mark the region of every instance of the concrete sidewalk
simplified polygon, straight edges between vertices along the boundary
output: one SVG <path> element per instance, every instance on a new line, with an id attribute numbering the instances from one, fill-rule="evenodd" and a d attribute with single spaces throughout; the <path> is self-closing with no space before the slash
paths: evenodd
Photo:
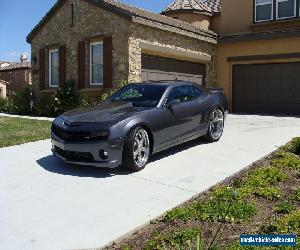
<path id="1" fill-rule="evenodd" d="M 50 152 L 50 140 L 36 142 L 13 147 L 0 149 L 0 249 L 80 249 L 101 247 L 158 216 L 238 171 L 284 144 L 294 137 L 300 135 L 300 118 L 236 115 L 228 115 L 224 136 L 220 142 L 212 144 L 203 144 L 194 141 L 154 156 L 151 163 L 141 172 L 132 174 L 119 169 L 111 170 L 75 166 L 63 163 L 52 156 Z"/>
<path id="2" fill-rule="evenodd" d="M 36 120 L 40 120 L 53 121 L 54 119 L 55 118 L 41 117 L 29 116 L 13 115 L 12 114 L 0 113 L 0 117 L 7 117 L 18 118 L 22 118 Z"/>

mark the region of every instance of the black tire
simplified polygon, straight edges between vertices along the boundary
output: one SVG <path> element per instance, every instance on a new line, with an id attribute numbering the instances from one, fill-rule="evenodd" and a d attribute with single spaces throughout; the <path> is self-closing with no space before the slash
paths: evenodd
<path id="1" fill-rule="evenodd" d="M 147 131 L 142 127 L 137 127 L 131 131 L 127 137 L 127 138 L 124 144 L 123 155 L 123 167 L 124 167 L 132 171 L 139 171 L 145 168 L 149 160 L 151 152 L 150 149 L 150 144 L 149 135 Z M 142 131 L 145 131 L 147 134 L 148 138 L 149 152 L 147 157 L 145 157 L 145 161 L 142 165 L 138 165 L 134 157 L 134 147 L 135 139 L 138 133 Z"/>
<path id="2" fill-rule="evenodd" d="M 219 141 L 222 136 L 224 127 L 224 114 L 222 110 L 217 108 L 212 111 L 209 116 L 208 129 L 207 133 L 204 137 L 204 140 L 207 142 L 211 143 Z M 214 112 L 218 112 L 218 114 L 222 114 L 222 129 L 220 133 L 217 137 L 213 135 L 213 131 L 212 133 L 211 128 L 212 117 L 214 113 Z"/>

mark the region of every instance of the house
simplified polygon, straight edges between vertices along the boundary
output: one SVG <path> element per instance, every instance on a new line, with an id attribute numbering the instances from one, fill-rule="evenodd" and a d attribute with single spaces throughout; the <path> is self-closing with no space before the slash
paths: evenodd
<path id="1" fill-rule="evenodd" d="M 8 97 L 6 95 L 6 87 L 8 83 L 5 81 L 1 79 L 0 80 L 0 98 L 4 98 Z"/>
<path id="2" fill-rule="evenodd" d="M 218 33 L 217 58 L 218 63 L 217 70 L 218 86 L 224 88 L 229 101 L 230 107 L 234 112 L 259 113 L 282 114 L 300 114 L 300 0 L 211 0 L 206 1 L 188 0 L 178 0 L 173 3 L 164 11 L 165 15 L 193 24 L 204 29 L 211 30 Z"/>
<path id="3" fill-rule="evenodd" d="M 6 89 L 6 95 L 9 96 L 14 92 L 17 92 L 22 90 L 32 85 L 31 74 L 31 66 L 30 61 L 29 63 L 26 55 L 22 54 L 20 57 L 20 62 L 0 62 L 0 79 L 2 83 L 5 83 Z"/>
<path id="4" fill-rule="evenodd" d="M 80 96 L 98 96 L 106 89 L 114 88 L 120 81 L 126 80 L 132 82 L 151 80 L 181 80 L 190 80 L 208 86 L 216 86 L 217 79 L 216 68 L 216 50 L 217 37 L 214 32 L 201 29 L 191 24 L 182 22 L 166 16 L 153 13 L 111 0 L 59 0 L 27 37 L 27 41 L 31 43 L 33 68 L 33 85 L 36 96 L 55 92 L 59 86 L 70 80 L 74 80 Z"/>
<path id="5" fill-rule="evenodd" d="M 124 79 L 133 82 L 151 80 L 190 80 L 208 87 L 222 87 L 228 98 L 230 108 L 233 112 L 296 114 L 300 114 L 300 89 L 299 85 L 300 59 L 300 36 L 299 0 L 174 0 L 160 15 L 111 0 L 59 0 L 27 37 L 27 41 L 32 45 L 33 83 L 36 96 L 55 92 L 58 86 L 71 79 L 75 80 L 79 93 L 84 96 L 100 95 L 104 89 L 113 87 Z"/>

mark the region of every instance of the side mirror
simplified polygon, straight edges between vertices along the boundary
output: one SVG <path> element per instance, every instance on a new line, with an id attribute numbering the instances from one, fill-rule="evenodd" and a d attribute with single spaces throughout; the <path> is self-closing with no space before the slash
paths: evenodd
<path id="1" fill-rule="evenodd" d="M 169 108 L 173 108 L 171 107 L 180 103 L 180 100 L 178 99 L 174 99 L 169 102 L 166 102 L 168 103 L 164 106 L 169 109 Z"/>

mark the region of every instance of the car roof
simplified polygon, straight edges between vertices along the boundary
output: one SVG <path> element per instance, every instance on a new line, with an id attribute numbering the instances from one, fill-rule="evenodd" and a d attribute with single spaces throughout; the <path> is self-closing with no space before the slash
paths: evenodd
<path id="1" fill-rule="evenodd" d="M 192 82 L 187 81 L 171 80 L 165 80 L 163 81 L 147 81 L 139 83 L 136 84 L 153 85 L 160 85 L 169 87 L 170 86 L 174 86 L 191 85 L 195 85 L 195 84 L 199 86 L 200 85 Z"/>

